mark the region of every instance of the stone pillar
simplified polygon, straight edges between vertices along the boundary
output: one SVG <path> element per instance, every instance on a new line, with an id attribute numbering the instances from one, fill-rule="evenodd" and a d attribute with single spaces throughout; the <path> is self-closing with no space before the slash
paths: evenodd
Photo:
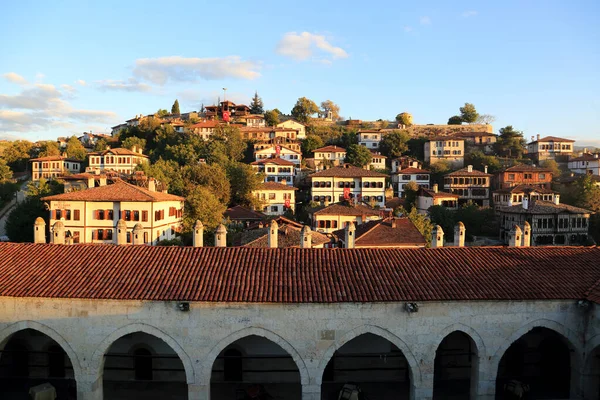
<path id="1" fill-rule="evenodd" d="M 320 400 L 321 398 L 321 385 L 319 384 L 303 384 L 302 387 L 302 400 Z"/>
<path id="2" fill-rule="evenodd" d="M 456 225 L 454 229 L 454 246 L 459 247 L 464 247 L 465 243 L 465 238 L 466 230 L 464 225 L 460 220 Z"/>
<path id="3" fill-rule="evenodd" d="M 45 230 L 46 224 L 43 218 L 39 217 L 35 219 L 34 228 L 34 243 L 46 243 L 46 241 Z"/>
<path id="4" fill-rule="evenodd" d="M 515 224 L 509 233 L 509 247 L 521 247 L 522 233 L 522 232 L 519 226 L 516 225 Z"/>
<path id="5" fill-rule="evenodd" d="M 526 220 L 524 224 L 523 235 L 523 247 L 530 247 L 531 245 L 531 227 L 530 225 Z"/>
<path id="6" fill-rule="evenodd" d="M 303 248 L 312 248 L 312 232 L 309 226 L 306 225 L 302 228 L 301 233 L 301 240 L 300 247 Z"/>
<path id="7" fill-rule="evenodd" d="M 132 233 L 132 244 L 135 245 L 139 245 L 144 244 L 144 240 L 143 227 L 141 223 L 137 223 L 134 227 Z"/>
<path id="8" fill-rule="evenodd" d="M 220 224 L 215 232 L 215 238 L 214 243 L 215 241 L 215 247 L 225 247 L 227 246 L 226 241 L 227 230 L 225 226 L 222 224 Z"/>
<path id="9" fill-rule="evenodd" d="M 477 368 L 476 374 L 472 374 L 472 381 L 474 376 L 478 379 L 475 388 L 472 384 L 471 398 L 475 398 L 479 400 L 495 400 L 496 382 L 497 366 L 488 358 L 480 357 L 476 357 L 477 362 L 474 362 L 472 368 Z M 474 394 L 472 390 L 477 390 Z M 473 397 L 475 393 L 475 397 Z"/>
<path id="10" fill-rule="evenodd" d="M 99 377 L 95 376 L 85 375 L 76 380 L 77 386 L 77 400 L 103 400 L 103 387 L 102 376 Z"/>
<path id="11" fill-rule="evenodd" d="M 353 222 L 349 222 L 345 229 L 345 244 L 346 248 L 354 248 L 355 246 L 355 230 L 356 230 L 355 226 Z"/>
<path id="12" fill-rule="evenodd" d="M 124 220 L 123 219 L 119 219 L 116 226 L 116 235 L 114 235 L 115 241 L 116 239 L 116 244 L 120 245 L 124 245 L 127 244 L 127 226 Z"/>
<path id="13" fill-rule="evenodd" d="M 210 384 L 208 385 L 192 384 L 188 384 L 188 400 L 209 400 L 210 396 Z"/>
<path id="14" fill-rule="evenodd" d="M 51 243 L 56 244 L 65 244 L 65 230 L 64 225 L 62 221 L 56 221 L 52 227 L 51 234 L 52 234 Z"/>
<path id="15" fill-rule="evenodd" d="M 204 227 L 201 221 L 197 220 L 193 228 L 193 247 L 203 247 L 203 243 Z"/>
<path id="16" fill-rule="evenodd" d="M 271 248 L 278 248 L 278 223 L 274 220 L 272 220 L 270 225 L 268 235 L 268 247 Z"/>
<path id="17" fill-rule="evenodd" d="M 443 247 L 444 236 L 444 232 L 441 226 L 437 225 L 433 228 L 432 235 L 431 247 L 434 248 L 439 247 Z"/>

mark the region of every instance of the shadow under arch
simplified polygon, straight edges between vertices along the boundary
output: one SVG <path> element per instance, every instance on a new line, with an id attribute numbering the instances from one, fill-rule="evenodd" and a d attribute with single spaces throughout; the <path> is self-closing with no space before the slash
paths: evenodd
<path id="1" fill-rule="evenodd" d="M 101 377 L 104 369 L 104 356 L 113 343 L 125 335 L 138 332 L 142 332 L 156 337 L 162 340 L 169 345 L 178 356 L 184 366 L 186 378 L 186 383 L 191 384 L 195 384 L 195 372 L 190 358 L 183 348 L 179 344 L 175 339 L 163 331 L 153 326 L 141 323 L 133 323 L 124 326 L 113 332 L 102 341 L 95 351 L 90 362 L 90 366 L 97 376 Z"/>
<path id="2" fill-rule="evenodd" d="M 587 341 L 585 349 L 584 371 L 583 388 L 583 399 L 595 399 L 600 398 L 600 333 Z"/>
<path id="3" fill-rule="evenodd" d="M 305 362 L 294 347 L 287 341 L 275 333 L 266 329 L 257 327 L 249 327 L 237 331 L 220 340 L 210 351 L 205 358 L 200 375 L 203 382 L 211 382 L 212 367 L 218 355 L 228 346 L 238 340 L 252 335 L 262 337 L 269 340 L 278 345 L 290 355 L 294 361 L 298 369 L 302 385 L 307 385 L 310 381 L 310 377 Z"/>
<path id="4" fill-rule="evenodd" d="M 46 335 L 56 342 L 65 352 L 71 361 L 75 381 L 78 382 L 82 378 L 83 374 L 77 353 L 72 348 L 66 340 L 62 336 L 62 335 L 52 328 L 44 324 L 34 321 L 26 320 L 24 321 L 20 321 L 6 327 L 0 331 L 0 348 L 4 348 L 4 347 L 12 335 L 23 330 L 30 329 L 40 332 Z"/>
<path id="5" fill-rule="evenodd" d="M 413 386 L 419 386 L 421 382 L 421 373 L 416 359 L 405 342 L 397 336 L 387 330 L 377 326 L 371 325 L 362 325 L 345 333 L 341 339 L 335 341 L 327 350 L 324 354 L 319 364 L 316 379 L 317 384 L 322 384 L 323 372 L 336 351 L 350 341 L 364 334 L 371 334 L 382 337 L 396 346 L 404 355 L 410 367 L 410 378 Z"/>
<path id="6" fill-rule="evenodd" d="M 445 327 L 442 331 L 441 330 L 433 343 L 434 346 L 433 351 L 434 353 L 435 351 L 446 337 L 452 333 L 458 331 L 463 333 L 470 337 L 476 347 L 477 352 L 480 359 L 483 359 L 487 357 L 487 349 L 483 340 L 477 331 L 467 325 L 460 323 L 456 323 Z"/>

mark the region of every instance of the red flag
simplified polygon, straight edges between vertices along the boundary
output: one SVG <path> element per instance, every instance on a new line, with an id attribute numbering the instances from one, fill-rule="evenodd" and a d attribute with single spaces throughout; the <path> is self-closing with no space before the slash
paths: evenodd
<path id="1" fill-rule="evenodd" d="M 286 208 L 290 208 L 291 207 L 291 203 L 290 199 L 285 199 L 285 204 L 284 204 Z"/>
<path id="2" fill-rule="evenodd" d="M 275 148 L 276 153 L 276 157 L 277 156 L 279 157 L 281 149 L 281 146 L 277 145 Z"/>
<path id="3" fill-rule="evenodd" d="M 230 112 L 226 111 L 223 111 L 223 119 L 225 122 L 229 122 L 230 120 Z"/>
<path id="4" fill-rule="evenodd" d="M 346 200 L 350 198 L 350 189 L 349 187 L 345 187 L 343 192 L 344 194 L 344 199 L 346 199 Z"/>

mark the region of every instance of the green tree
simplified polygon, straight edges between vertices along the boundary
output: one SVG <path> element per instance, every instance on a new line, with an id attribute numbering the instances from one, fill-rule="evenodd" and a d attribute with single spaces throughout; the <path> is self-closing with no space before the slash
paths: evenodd
<path id="1" fill-rule="evenodd" d="M 12 178 L 13 174 L 13 173 L 11 169 L 4 158 L 0 158 L 0 184 L 2 184 L 8 181 Z"/>
<path id="2" fill-rule="evenodd" d="M 211 160 L 223 159 L 216 153 L 223 154 L 228 160 L 235 161 L 240 161 L 244 157 L 244 153 L 247 147 L 246 143 L 243 140 L 239 128 L 231 125 L 219 125 L 214 130 L 208 143 L 208 147 L 209 151 L 205 157 L 210 164 Z"/>
<path id="3" fill-rule="evenodd" d="M 504 157 L 508 157 L 520 159 L 525 151 L 526 141 L 523 136 L 523 132 L 517 131 L 511 126 L 507 126 L 500 129 L 498 138 L 494 148 L 497 154 Z"/>
<path id="4" fill-rule="evenodd" d="M 455 216 L 455 212 L 443 206 L 439 205 L 434 205 L 436 206 L 431 206 L 428 210 L 428 214 L 431 222 L 433 226 L 438 225 L 442 228 L 444 232 L 444 236 L 445 240 L 451 242 L 453 239 L 454 234 L 453 233 L 456 222 Z"/>
<path id="5" fill-rule="evenodd" d="M 40 144 L 39 148 L 40 150 L 38 156 L 38 157 L 59 156 L 60 154 L 60 150 L 56 141 L 45 141 L 41 143 Z"/>
<path id="6" fill-rule="evenodd" d="M 331 100 L 328 100 L 321 102 L 320 109 L 321 114 L 326 115 L 330 112 L 331 112 L 332 117 L 333 121 L 336 121 L 340 119 L 340 107 L 332 101 Z"/>
<path id="7" fill-rule="evenodd" d="M 136 166 L 136 171 L 143 171 L 146 176 L 154 178 L 169 188 L 169 193 L 171 193 L 183 196 L 185 195 L 183 188 L 184 186 L 183 180 L 181 179 L 179 166 L 177 162 L 173 160 L 165 160 L 161 158 L 152 163 L 141 163 Z M 176 185 L 171 182 L 181 182 L 178 187 L 178 191 L 174 189 Z"/>
<path id="8" fill-rule="evenodd" d="M 180 115 L 180 106 L 178 100 L 179 99 L 176 99 L 173 104 L 171 110 L 171 114 L 178 115 Z"/>
<path id="9" fill-rule="evenodd" d="M 280 112 L 277 108 L 272 110 L 266 111 L 264 114 L 265 121 L 268 126 L 275 126 L 280 123 Z"/>
<path id="10" fill-rule="evenodd" d="M 146 146 L 146 139 L 143 139 L 138 137 L 132 136 L 133 137 L 129 137 L 122 141 L 121 146 L 122 147 L 127 149 L 132 150 L 134 146 L 138 149 L 143 150 L 145 150 Z"/>
<path id="11" fill-rule="evenodd" d="M 417 196 L 419 189 L 419 185 L 413 181 L 409 181 L 404 187 L 404 193 L 405 203 L 407 211 L 411 211 L 415 208 L 417 200 Z"/>
<path id="12" fill-rule="evenodd" d="M 456 115 L 451 117 L 450 117 L 447 123 L 449 125 L 462 125 L 463 121 L 463 120 L 461 116 Z"/>
<path id="13" fill-rule="evenodd" d="M 109 143 L 103 138 L 97 140 L 94 146 L 94 149 L 92 149 L 96 152 L 105 151 Z"/>
<path id="14" fill-rule="evenodd" d="M 169 114 L 168 110 L 164 109 L 159 109 L 156 113 L 157 116 L 159 117 L 163 117 L 169 115 Z"/>
<path id="15" fill-rule="evenodd" d="M 546 160 L 545 160 L 540 163 L 540 167 L 542 167 L 548 169 L 552 172 L 553 178 L 554 179 L 559 178 L 561 175 L 561 170 L 558 163 L 554 160 L 550 159 Z"/>
<path id="16" fill-rule="evenodd" d="M 430 247 L 433 229 L 433 225 L 427 215 L 418 213 L 417 207 L 413 207 L 410 211 L 408 211 L 402 207 L 400 207 L 396 210 L 396 214 L 402 216 L 407 217 L 415 226 L 423 236 L 426 241 L 426 247 Z"/>
<path id="17" fill-rule="evenodd" d="M 237 162 L 232 162 L 227 168 L 227 175 L 229 179 L 231 187 L 231 203 L 248 207 L 260 209 L 261 205 L 260 200 L 255 197 L 252 192 L 257 189 L 264 180 L 264 175 L 255 173 L 254 169 L 249 165 Z"/>
<path id="18" fill-rule="evenodd" d="M 408 142 L 410 139 L 410 135 L 405 131 L 392 131 L 382 137 L 379 145 L 379 149 L 382 154 L 389 158 L 395 158 L 400 156 L 408 150 Z"/>
<path id="19" fill-rule="evenodd" d="M 305 124 L 310 122 L 311 116 L 319 112 L 319 108 L 315 102 L 305 97 L 300 97 L 297 101 L 295 105 L 291 111 L 291 115 L 298 121 Z"/>
<path id="20" fill-rule="evenodd" d="M 370 164 L 372 158 L 372 154 L 365 146 L 361 146 L 356 144 L 351 144 L 346 150 L 346 157 L 345 162 L 353 165 L 362 168 Z"/>
<path id="21" fill-rule="evenodd" d="M 473 123 L 479 118 L 479 114 L 477 112 L 474 105 L 470 103 L 465 103 L 465 105 L 459 109 L 461 117 L 463 121 L 469 123 Z"/>
<path id="22" fill-rule="evenodd" d="M 24 172 L 27 168 L 28 161 L 33 155 L 33 145 L 31 142 L 23 140 L 18 140 L 10 143 L 4 150 L 2 155 L 4 159 L 14 172 Z"/>
<path id="23" fill-rule="evenodd" d="M 473 165 L 474 169 L 481 171 L 483 171 L 485 166 L 488 166 L 488 173 L 493 174 L 501 170 L 502 166 L 496 157 L 492 156 L 487 156 L 482 152 L 478 150 L 465 155 L 465 165 Z"/>
<path id="24" fill-rule="evenodd" d="M 324 146 L 324 142 L 319 136 L 313 135 L 307 135 L 307 137 L 301 141 L 301 147 L 302 153 L 305 158 L 309 158 L 312 157 L 312 152 L 316 149 L 320 148 Z"/>
<path id="25" fill-rule="evenodd" d="M 250 113 L 253 114 L 263 114 L 264 112 L 264 105 L 262 100 L 261 97 L 259 97 L 257 92 L 255 90 L 255 94 L 252 99 L 250 103 Z"/>
<path id="26" fill-rule="evenodd" d="M 186 197 L 184 212 L 183 224 L 184 232 L 188 232 L 192 230 L 193 226 L 197 219 L 201 221 L 206 229 L 210 230 L 214 229 L 220 224 L 223 219 L 223 215 L 226 210 L 226 205 L 219 201 L 218 195 L 214 191 L 207 187 L 203 186 L 194 186 Z"/>
<path id="27" fill-rule="evenodd" d="M 413 125 L 413 118 L 411 114 L 406 112 L 402 112 L 395 117 L 397 123 L 403 125 L 408 126 L 406 127 Z"/>
<path id="28" fill-rule="evenodd" d="M 179 193 L 187 197 L 193 190 L 197 186 L 202 186 L 210 189 L 217 197 L 220 202 L 224 204 L 228 204 L 230 200 L 231 187 L 224 167 L 219 164 L 197 164 L 195 165 L 187 165 L 181 168 L 179 172 L 179 177 L 184 185 L 183 190 Z"/>
<path id="29" fill-rule="evenodd" d="M 65 150 L 65 152 L 68 157 L 76 159 L 82 161 L 86 159 L 87 153 L 84 147 L 81 143 L 76 136 L 71 136 L 68 141 Z"/>

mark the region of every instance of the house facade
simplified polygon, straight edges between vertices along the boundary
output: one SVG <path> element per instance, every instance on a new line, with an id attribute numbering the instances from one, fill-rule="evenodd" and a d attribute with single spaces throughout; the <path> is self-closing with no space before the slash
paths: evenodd
<path id="1" fill-rule="evenodd" d="M 441 206 L 453 210 L 458 210 L 458 203 L 459 195 L 451 193 L 438 191 L 438 184 L 433 184 L 431 189 L 421 187 L 417 195 L 417 209 L 420 214 L 427 214 L 430 207 L 435 206 Z"/>
<path id="2" fill-rule="evenodd" d="M 296 134 L 297 139 L 305 139 L 306 137 L 306 125 L 303 124 L 293 119 L 288 119 L 290 120 L 283 121 L 276 125 L 276 127 L 281 128 L 295 130 L 297 131 L 297 136 Z"/>
<path id="3" fill-rule="evenodd" d="M 251 193 L 263 203 L 263 214 L 270 216 L 276 216 L 283 215 L 288 209 L 295 213 L 295 191 L 299 189 L 292 186 L 274 182 L 264 182 Z"/>
<path id="4" fill-rule="evenodd" d="M 298 167 L 300 166 L 302 159 L 302 153 L 282 145 L 275 145 L 257 150 L 254 153 L 255 161 L 258 161 L 273 158 L 278 158 L 289 161 L 293 163 Z"/>
<path id="5" fill-rule="evenodd" d="M 42 157 L 31 159 L 32 180 L 37 182 L 40 178 L 49 179 L 53 179 L 68 173 L 76 174 L 82 172 L 82 168 L 83 162 L 79 160 L 62 156 L 48 156 L 46 157 Z"/>
<path id="6" fill-rule="evenodd" d="M 329 168 L 339 166 L 343 164 L 346 157 L 346 150 L 338 146 L 330 145 L 317 149 L 313 150 L 315 167 L 318 171 Z"/>
<path id="7" fill-rule="evenodd" d="M 422 165 L 421 161 L 411 157 L 407 156 L 402 156 L 391 160 L 391 172 L 394 173 L 398 172 L 400 170 L 408 168 L 422 169 Z"/>
<path id="8" fill-rule="evenodd" d="M 497 140 L 497 135 L 492 133 L 484 132 L 461 132 L 454 135 L 464 139 L 467 147 L 472 147 L 478 150 L 480 150 L 486 154 L 492 154 L 494 150 L 494 145 Z"/>
<path id="9" fill-rule="evenodd" d="M 311 184 L 311 196 L 312 200 L 318 202 L 325 201 L 334 203 L 350 199 L 354 199 L 360 202 L 371 203 L 383 207 L 385 204 L 385 180 L 387 175 L 381 173 L 352 166 L 348 164 L 344 164 L 343 166 L 330 168 L 313 174 L 309 176 Z"/>
<path id="10" fill-rule="evenodd" d="M 410 167 L 399 170 L 391 175 L 391 179 L 393 186 L 395 195 L 401 198 L 405 197 L 404 188 L 406 184 L 412 181 L 416 183 L 421 187 L 428 189 L 430 185 L 430 171 L 414 167 Z"/>
<path id="11" fill-rule="evenodd" d="M 309 211 L 309 218 L 311 221 L 312 229 L 318 232 L 325 233 L 331 233 L 339 229 L 344 229 L 351 221 L 356 227 L 369 221 L 379 220 L 384 217 L 384 211 L 375 210 L 362 204 L 354 204 L 346 202 L 341 203 L 329 204 L 325 201 L 323 205 Z"/>
<path id="12" fill-rule="evenodd" d="M 365 147 L 370 150 L 376 150 L 379 148 L 379 144 L 382 138 L 382 132 L 378 130 L 360 130 L 357 135 L 358 139 L 358 144 Z"/>
<path id="13" fill-rule="evenodd" d="M 472 202 L 484 207 L 490 206 L 490 195 L 491 179 L 492 175 L 487 173 L 487 166 L 484 171 L 474 170 L 472 164 L 464 168 L 445 175 L 444 180 L 444 188 L 447 192 L 459 195 L 459 204 L 463 204 L 468 202 Z"/>
<path id="14" fill-rule="evenodd" d="M 555 202 L 556 198 L 559 194 L 550 189 L 537 186 L 519 185 L 514 187 L 497 190 L 493 192 L 493 200 L 494 208 L 498 209 L 504 207 L 522 204 L 524 200 L 529 202 L 537 200 L 551 202 Z"/>
<path id="15" fill-rule="evenodd" d="M 386 166 L 386 161 L 387 157 L 383 155 L 378 152 L 372 152 L 373 154 L 371 160 L 371 162 L 366 167 L 372 170 L 385 170 Z"/>
<path id="16" fill-rule="evenodd" d="M 144 163 L 149 163 L 149 157 L 143 154 L 141 149 L 139 149 L 134 146 L 132 150 L 121 148 L 108 149 L 100 152 L 88 153 L 88 167 L 86 168 L 86 172 L 100 172 L 110 170 L 125 174 L 133 174 L 137 165 Z"/>
<path id="17" fill-rule="evenodd" d="M 574 149 L 574 140 L 550 136 L 540 138 L 540 135 L 537 135 L 537 139 L 530 142 L 527 146 L 527 156 L 534 160 L 536 163 L 549 159 L 566 162 L 573 153 Z"/>
<path id="18" fill-rule="evenodd" d="M 447 162 L 454 168 L 461 168 L 464 166 L 465 144 L 464 139 L 456 137 L 439 137 L 430 140 L 424 144 L 424 155 L 426 163 L 433 164 L 442 160 Z"/>
<path id="19" fill-rule="evenodd" d="M 263 159 L 250 163 L 257 173 L 263 173 L 265 176 L 265 182 L 275 182 L 289 185 L 293 185 L 295 175 L 297 166 L 295 163 L 279 158 L 271 158 L 267 159 Z"/>
<path id="20" fill-rule="evenodd" d="M 588 153 L 581 156 L 569 159 L 568 163 L 568 167 L 571 172 L 578 174 L 586 174 L 600 176 L 600 153 L 590 154 Z"/>
<path id="21" fill-rule="evenodd" d="M 521 164 L 506 169 L 497 175 L 498 185 L 499 189 L 509 188 L 520 185 L 537 186 L 550 189 L 553 177 L 551 170 L 544 168 Z"/>
<path id="22" fill-rule="evenodd" d="M 58 221 L 63 221 L 65 231 L 69 232 L 74 243 L 116 243 L 117 237 L 117 224 L 120 220 L 124 221 L 127 228 L 128 243 L 131 243 L 131 234 L 135 225 L 141 224 L 142 228 L 143 243 L 154 244 L 161 240 L 175 238 L 181 228 L 185 198 L 165 193 L 157 192 L 129 184 L 123 181 L 118 181 L 111 185 L 97 187 L 84 190 L 44 197 L 42 200 L 49 203 L 50 219 L 49 223 L 51 227 Z"/>

